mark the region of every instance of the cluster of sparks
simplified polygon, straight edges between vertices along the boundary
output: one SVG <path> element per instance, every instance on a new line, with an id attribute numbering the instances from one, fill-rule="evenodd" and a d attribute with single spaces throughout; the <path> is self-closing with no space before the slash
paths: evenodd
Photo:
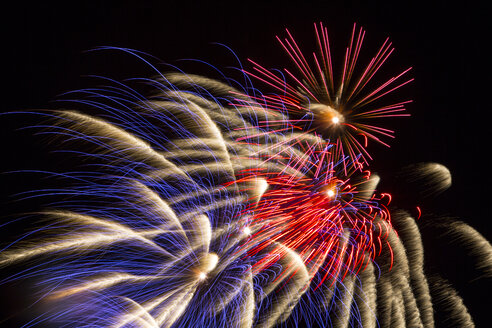
<path id="1" fill-rule="evenodd" d="M 286 29 L 287 37 L 277 39 L 294 64 L 299 74 L 292 73 L 289 69 L 284 69 L 286 76 L 280 76 L 251 60 L 253 68 L 245 73 L 273 88 L 277 93 L 258 96 L 245 105 L 262 104 L 270 110 L 285 114 L 280 120 L 270 120 L 259 127 L 270 126 L 272 133 L 295 129 L 302 131 L 301 135 L 310 133 L 327 142 L 302 142 L 302 137 L 291 139 L 284 143 L 301 149 L 301 155 L 285 155 L 285 149 L 263 158 L 263 162 L 280 161 L 286 166 L 284 170 L 273 172 L 258 169 L 241 172 L 241 181 L 262 180 L 262 190 L 260 199 L 249 206 L 246 211 L 252 213 L 249 223 L 255 232 L 248 241 L 246 247 L 253 254 L 277 241 L 298 252 L 303 260 L 311 269 L 311 277 L 321 269 L 324 273 L 320 283 L 327 279 L 333 283 L 336 277 L 345 277 L 348 272 L 357 274 L 365 266 L 363 253 L 370 254 L 370 260 L 379 255 L 383 242 L 391 248 L 381 231 L 381 224 L 391 225 L 390 214 L 381 198 L 392 199 L 388 193 L 377 197 L 367 182 L 372 174 L 367 168 L 372 158 L 367 150 L 369 140 L 388 146 L 380 137 L 394 137 L 394 131 L 368 123 L 373 119 L 408 116 L 404 107 L 411 100 L 382 105 L 377 100 L 411 82 L 412 78 L 401 81 L 412 68 L 407 69 L 372 89 L 366 91 L 372 79 L 394 50 L 387 38 L 370 61 L 356 77 L 357 63 L 366 31 L 354 24 L 349 43 L 345 51 L 340 80 L 335 82 L 330 46 L 327 28 L 321 23 L 314 28 L 319 52 L 312 52 L 314 66 L 310 65 L 291 33 Z M 265 268 L 282 253 L 274 251 L 274 256 L 264 259 L 256 265 L 260 269 Z M 246 142 L 258 136 L 254 135 L 237 138 L 241 142 Z M 288 174 L 287 169 L 301 174 Z"/>
<path id="2" fill-rule="evenodd" d="M 243 72 L 273 88 L 274 93 L 259 95 L 248 90 L 227 90 L 226 107 L 217 99 L 209 100 L 207 88 L 220 91 L 226 87 L 199 77 L 169 74 L 158 88 L 163 96 L 144 102 L 137 93 L 130 93 L 135 108 L 121 116 L 120 97 L 129 90 L 112 88 L 112 98 L 93 90 L 84 91 L 92 98 L 114 99 L 114 103 L 101 105 L 91 98 L 90 104 L 108 112 L 114 123 L 75 112 L 58 113 L 54 134 L 70 136 L 70 141 L 84 141 L 98 150 L 84 156 L 108 162 L 100 174 L 89 176 L 79 172 L 71 175 L 79 181 L 92 181 L 86 186 L 69 192 L 81 197 L 95 197 L 97 202 L 82 201 L 84 207 L 46 213 L 57 222 L 42 231 L 56 237 L 32 247 L 7 250 L 0 257 L 1 266 L 49 254 L 85 254 L 66 265 L 62 264 L 66 255 L 52 260 L 58 275 L 46 284 L 52 299 L 79 300 L 77 295 L 92 292 L 85 301 L 86 307 L 59 310 L 67 315 L 97 308 L 101 311 L 86 319 L 89 325 L 103 320 L 105 325 L 121 327 L 131 324 L 143 327 L 228 326 L 234 320 L 242 327 L 251 327 L 255 321 L 268 328 L 283 320 L 292 310 L 291 306 L 316 278 L 314 290 L 324 285 L 331 286 L 360 273 L 385 250 L 394 255 L 388 239 L 392 224 L 387 206 L 391 195 L 376 193 L 377 178 L 368 168 L 371 157 L 367 149 L 370 140 L 387 146 L 382 137 L 393 137 L 393 131 L 370 123 L 373 119 L 405 116 L 406 100 L 381 106 L 380 99 L 410 82 L 406 77 L 410 68 L 372 88 L 374 77 L 394 50 L 387 39 L 362 70 L 357 65 L 365 35 L 364 30 L 354 25 L 340 72 L 334 72 L 327 28 L 315 23 L 317 46 L 311 65 L 288 30 L 287 38 L 278 40 L 299 73 L 285 69 L 286 76 L 277 74 L 252 61 L 252 70 Z M 256 309 L 255 305 L 275 291 L 282 281 L 291 283 L 290 298 L 275 305 L 275 313 Z M 199 311 L 182 314 L 193 305 L 195 309 L 212 312 L 210 316 L 199 317 Z M 270 283 L 266 277 L 278 267 L 283 268 Z M 179 90 L 190 79 L 193 92 Z M 163 129 L 147 128 L 152 120 Z M 101 198 L 114 205 L 101 208 Z M 200 285 L 211 289 L 200 293 Z"/>
<path id="3" fill-rule="evenodd" d="M 297 172 L 303 172 L 301 176 L 282 172 L 264 173 L 260 170 L 243 172 L 244 179 L 260 179 L 264 189 L 259 200 L 251 203 L 244 212 L 252 213 L 248 229 L 255 231 L 244 245 L 249 255 L 253 255 L 274 243 L 278 242 L 290 249 L 296 250 L 310 270 L 311 278 L 321 268 L 324 274 L 319 284 L 324 283 L 327 278 L 333 284 L 338 276 L 344 278 L 348 272 L 357 274 L 372 259 L 379 254 L 386 236 L 381 234 L 381 227 L 375 229 L 376 225 L 391 224 L 389 212 L 372 193 L 369 199 L 367 192 L 361 192 L 370 184 L 370 171 L 365 171 L 359 182 L 352 183 L 350 177 L 358 172 L 353 169 L 345 175 L 341 162 L 336 165 L 328 148 L 314 150 L 312 146 L 304 151 L 306 156 L 293 162 L 297 167 L 289 167 Z M 275 262 L 276 257 L 283 254 L 280 250 L 272 252 L 276 255 L 266 258 L 254 265 L 254 270 L 260 270 Z M 363 255 L 370 254 L 369 258 Z"/>
<path id="4" fill-rule="evenodd" d="M 278 75 L 255 62 L 250 60 L 253 65 L 252 71 L 244 71 L 249 75 L 269 85 L 279 93 L 254 99 L 260 103 L 265 103 L 269 109 L 289 112 L 288 119 L 275 122 L 269 122 L 270 126 L 287 124 L 310 133 L 317 133 L 331 140 L 335 145 L 334 154 L 343 160 L 348 155 L 352 162 L 357 160 L 366 164 L 372 159 L 367 149 L 369 139 L 389 147 L 380 137 L 394 138 L 394 131 L 367 122 L 374 119 L 406 116 L 405 107 L 411 100 L 381 105 L 376 101 L 411 82 L 412 78 L 404 79 L 411 68 L 405 70 L 369 90 L 370 83 L 377 73 L 393 52 L 392 44 L 386 39 L 376 54 L 357 77 L 357 64 L 366 31 L 354 24 L 349 44 L 345 51 L 343 66 L 338 84 L 335 80 L 327 27 L 315 24 L 318 52 L 312 52 L 314 65 L 309 63 L 290 32 L 286 29 L 287 39 L 277 39 L 293 63 L 300 75 L 293 73 L 288 69 L 284 69 L 286 75 Z M 292 82 L 286 82 L 289 77 Z"/>

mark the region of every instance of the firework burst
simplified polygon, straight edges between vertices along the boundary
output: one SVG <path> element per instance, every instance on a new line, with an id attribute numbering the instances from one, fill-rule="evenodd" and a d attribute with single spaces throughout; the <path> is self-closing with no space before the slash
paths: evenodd
<path id="1" fill-rule="evenodd" d="M 249 221 L 245 223 L 252 235 L 245 244 L 249 255 L 255 254 L 275 243 L 280 244 L 296 251 L 309 269 L 309 273 L 312 278 L 321 268 L 325 273 L 319 284 L 323 284 L 326 279 L 332 283 L 338 280 L 342 281 L 348 272 L 356 274 L 371 261 L 387 242 L 381 234 L 381 224 L 390 225 L 390 215 L 386 208 L 373 193 L 378 177 L 370 177 L 370 171 L 361 172 L 352 165 L 348 173 L 341 164 L 343 160 L 335 161 L 331 152 L 332 146 L 326 143 L 311 144 L 307 142 L 297 143 L 302 149 L 301 156 L 284 157 L 279 154 L 265 161 L 277 161 L 288 158 L 281 172 L 268 172 L 262 169 L 241 171 L 237 174 L 238 182 L 253 181 L 262 186 L 261 196 L 257 202 L 253 197 L 250 206 L 243 212 Z M 256 271 L 260 271 L 277 261 L 283 253 L 279 250 L 272 252 L 272 257 L 266 257 L 252 267 Z"/>
<path id="2" fill-rule="evenodd" d="M 308 61 L 290 32 L 286 30 L 287 38 L 276 38 L 294 65 L 297 73 L 284 69 L 285 74 L 280 75 L 251 60 L 253 66 L 251 71 L 244 71 L 249 75 L 267 84 L 275 90 L 276 94 L 257 97 L 256 101 L 267 104 L 270 109 L 288 112 L 288 119 L 270 123 L 287 124 L 304 131 L 318 133 L 335 144 L 335 153 L 341 158 L 349 155 L 351 163 L 358 159 L 367 164 L 371 157 L 367 149 L 369 139 L 389 147 L 383 138 L 394 138 L 394 131 L 370 123 L 374 119 L 409 116 L 405 111 L 405 106 L 410 100 L 381 105 L 380 99 L 412 81 L 407 75 L 411 68 L 407 69 L 376 86 L 371 85 L 377 73 L 393 52 L 392 44 L 387 38 L 367 65 L 362 69 L 358 68 L 359 57 L 366 32 L 354 24 L 349 43 L 345 50 L 342 68 L 337 77 L 333 67 L 332 54 L 327 28 L 321 23 L 314 25 L 318 51 L 312 53 L 312 61 Z"/>
<path id="3" fill-rule="evenodd" d="M 48 210 L 23 217 L 35 221 L 37 227 L 6 243 L 0 253 L 0 267 L 15 268 L 0 280 L 0 285 L 25 280 L 34 282 L 33 290 L 43 311 L 23 326 L 43 326 L 48 322 L 61 326 L 94 327 L 252 327 L 299 326 L 303 322 L 314 327 L 430 327 L 434 325 L 432 293 L 441 301 L 446 293 L 459 300 L 459 296 L 437 276 L 435 291 L 425 275 L 422 242 L 416 221 L 407 213 L 388 208 L 392 195 L 375 190 L 380 178 L 368 171 L 367 141 L 394 136 L 392 131 L 365 122 L 371 119 L 405 116 L 404 102 L 378 106 L 380 99 L 410 82 L 405 71 L 373 88 L 374 77 L 393 51 L 387 40 L 363 70 L 356 68 L 365 33 L 354 26 L 338 81 L 334 75 L 327 29 L 321 24 L 315 26 L 319 52 L 313 53 L 314 65 L 310 66 L 291 34 L 280 42 L 301 75 L 284 70 L 293 84 L 254 63 L 253 72 L 245 72 L 276 88 L 277 94 L 262 94 L 250 86 L 238 87 L 201 76 L 180 73 L 160 74 L 156 79 L 134 79 L 126 84 L 103 78 L 104 86 L 67 94 L 74 97 L 68 103 L 86 110 L 40 111 L 32 113 L 48 120 L 35 129 L 56 139 L 55 146 L 77 162 L 77 170 L 52 174 L 63 187 L 27 192 L 23 197 L 55 197 Z M 434 183 L 433 191 L 442 191 L 451 185 L 450 172 L 437 164 L 411 166 L 403 177 L 414 177 L 416 187 Z M 450 224 L 459 239 L 465 239 L 476 259 L 490 259 L 492 247 L 475 231 L 466 225 Z M 472 323 L 462 303 L 451 310 L 463 327 Z M 148 99 L 129 85 L 138 80 L 153 89 Z M 492 272 L 489 260 L 479 268 L 488 274 Z M 118 49 L 142 59 L 142 54 L 126 49 Z"/>

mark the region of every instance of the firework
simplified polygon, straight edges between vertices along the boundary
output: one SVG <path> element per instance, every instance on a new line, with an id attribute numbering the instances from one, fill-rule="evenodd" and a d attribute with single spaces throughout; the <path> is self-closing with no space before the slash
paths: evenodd
<path id="1" fill-rule="evenodd" d="M 365 35 L 365 31 L 354 24 L 349 43 L 345 50 L 342 67 L 339 72 L 334 70 L 329 38 L 327 28 L 320 24 L 314 24 L 318 50 L 312 53 L 312 58 L 304 55 L 291 33 L 286 29 L 287 38 L 276 38 L 294 65 L 297 73 L 285 68 L 283 74 L 271 71 L 252 60 L 253 68 L 247 74 L 265 83 L 275 90 L 276 94 L 263 96 L 256 100 L 266 103 L 268 107 L 280 111 L 286 111 L 290 115 L 283 121 L 277 119 L 276 123 L 283 124 L 288 123 L 305 131 L 319 134 L 330 140 L 335 146 L 335 153 L 344 158 L 347 154 L 353 162 L 357 159 L 367 164 L 371 157 L 367 149 L 369 139 L 389 147 L 383 138 L 394 138 L 394 131 L 372 124 L 371 121 L 383 118 L 410 116 L 405 111 L 405 106 L 410 100 L 384 104 L 379 100 L 414 80 L 407 77 L 410 67 L 380 84 L 373 85 L 378 72 L 393 52 L 392 44 L 387 38 L 366 66 L 360 70 L 358 63 Z"/>
<path id="2" fill-rule="evenodd" d="M 373 194 L 378 178 L 366 176 L 358 182 L 353 182 L 350 178 L 354 171 L 345 176 L 345 171 L 340 163 L 335 163 L 327 146 L 316 144 L 306 144 L 301 158 L 291 156 L 281 172 L 265 172 L 261 170 L 240 172 L 238 181 L 261 179 L 264 185 L 260 200 L 251 203 L 244 213 L 250 213 L 247 227 L 254 232 L 246 245 L 252 245 L 249 253 L 254 254 L 276 242 L 297 251 L 309 269 L 311 278 L 322 267 L 325 275 L 320 283 L 327 279 L 333 282 L 337 279 L 343 279 L 349 271 L 355 274 L 380 252 L 381 245 L 386 242 L 381 234 L 381 224 L 390 224 L 388 211 Z M 253 270 L 266 267 L 282 253 L 276 252 L 272 259 L 266 259 L 254 265 Z M 279 160 L 278 154 L 274 159 Z"/>
<path id="3" fill-rule="evenodd" d="M 42 309 L 25 326 L 45 326 L 48 322 L 60 326 L 97 327 L 272 327 L 276 326 L 365 327 L 434 326 L 434 310 L 445 308 L 452 323 L 473 324 L 459 296 L 442 277 L 426 275 L 420 227 L 407 212 L 393 208 L 390 194 L 377 189 L 379 178 L 369 170 L 365 139 L 381 142 L 380 135 L 391 137 L 391 131 L 365 123 L 369 119 L 404 115 L 404 102 L 376 106 L 386 95 L 411 81 L 403 79 L 408 69 L 375 88 L 368 87 L 393 50 L 386 40 L 370 63 L 357 75 L 357 63 L 365 33 L 354 26 L 338 85 L 335 78 L 326 27 L 315 24 L 319 52 L 313 55 L 315 67 L 309 65 L 290 33 L 281 44 L 295 63 L 302 77 L 285 70 L 295 84 L 289 84 L 256 63 L 251 74 L 271 85 L 278 94 L 263 94 L 247 85 L 241 88 L 201 76 L 180 73 L 160 74 L 156 79 L 141 79 L 151 90 L 152 97 L 143 97 L 133 86 L 106 79 L 103 86 L 67 94 L 69 104 L 85 110 L 37 111 L 44 122 L 34 129 L 56 141 L 56 148 L 80 162 L 72 172 L 52 173 L 64 187 L 27 193 L 24 197 L 54 197 L 47 210 L 23 217 L 35 221 L 35 227 L 14 241 L 9 241 L 0 253 L 0 267 L 14 270 L 0 282 L 34 281 L 34 292 Z M 450 172 L 435 163 L 410 166 L 399 175 L 407 182 L 426 190 L 421 197 L 433 195 L 450 187 Z M 454 240 L 463 241 L 473 258 L 486 260 L 477 267 L 489 278 L 491 245 L 473 229 L 455 221 L 441 225 L 451 229 Z M 135 52 L 119 49 L 140 57 Z"/>

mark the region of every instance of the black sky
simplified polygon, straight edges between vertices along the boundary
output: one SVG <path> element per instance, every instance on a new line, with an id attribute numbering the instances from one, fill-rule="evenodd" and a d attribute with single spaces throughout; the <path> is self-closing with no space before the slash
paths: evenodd
<path id="1" fill-rule="evenodd" d="M 415 82 L 403 92 L 415 101 L 408 107 L 412 117 L 396 124 L 397 138 L 392 143 L 392 148 L 375 150 L 374 169 L 389 176 L 403 165 L 425 161 L 439 162 L 447 166 L 453 175 L 453 187 L 423 211 L 460 217 L 491 239 L 488 190 L 490 178 L 488 152 L 490 127 L 486 126 L 489 103 L 487 68 L 489 36 L 485 5 L 477 2 L 411 1 L 406 4 L 395 1 L 376 2 L 369 5 L 345 1 L 254 2 L 170 1 L 77 1 L 53 2 L 10 2 L 3 8 L 2 31 L 3 59 L 2 78 L 3 82 L 2 111 L 57 107 L 51 102 L 64 92 L 90 86 L 90 80 L 82 76 L 97 74 L 126 77 L 133 73 L 150 76 L 152 72 L 139 63 L 119 55 L 101 55 L 85 52 L 99 46 L 125 47 L 143 51 L 169 63 L 185 58 L 203 59 L 219 67 L 235 64 L 224 49 L 211 43 L 222 43 L 232 48 L 243 62 L 247 58 L 257 59 L 267 66 L 280 68 L 288 63 L 275 39 L 287 26 L 301 43 L 304 38 L 312 42 L 312 23 L 322 21 L 328 26 L 337 46 L 345 47 L 352 24 L 356 22 L 365 28 L 369 39 L 366 47 L 377 47 L 385 37 L 390 37 L 396 49 L 391 65 L 398 69 L 412 66 Z M 48 166 L 52 164 L 26 134 L 14 131 L 22 122 L 11 120 L 2 124 L 3 155 L 2 166 L 7 170 Z M 2 193 L 9 194 L 21 190 L 14 183 L 33 183 L 22 179 L 3 178 Z"/>

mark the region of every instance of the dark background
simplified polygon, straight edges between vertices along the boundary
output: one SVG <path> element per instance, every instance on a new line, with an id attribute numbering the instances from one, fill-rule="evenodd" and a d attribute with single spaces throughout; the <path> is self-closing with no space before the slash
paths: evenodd
<path id="1" fill-rule="evenodd" d="M 354 21 L 367 30 L 366 54 L 371 56 L 387 35 L 393 42 L 396 50 L 387 66 L 391 74 L 412 65 L 415 82 L 401 93 L 415 102 L 407 107 L 413 117 L 396 121 L 397 136 L 390 149 L 375 146 L 373 169 L 389 179 L 398 168 L 411 163 L 429 161 L 442 163 L 451 170 L 454 185 L 434 201 L 423 206 L 423 213 L 458 216 L 491 240 L 488 187 L 490 181 L 487 115 L 490 110 L 487 67 L 489 37 L 485 5 L 471 1 L 451 5 L 446 1 L 376 2 L 369 5 L 343 1 L 270 2 L 266 4 L 253 2 L 131 1 L 70 1 L 54 3 L 49 1 L 32 3 L 24 2 L 10 3 L 3 8 L 2 39 L 2 111 L 8 111 L 43 108 L 59 108 L 52 102 L 63 92 L 90 86 L 91 80 L 82 76 L 96 74 L 114 77 L 151 76 L 153 72 L 139 61 L 114 52 L 85 52 L 99 46 L 112 46 L 132 48 L 154 55 L 164 62 L 187 66 L 175 60 L 187 58 L 202 59 L 222 69 L 235 64 L 233 57 L 224 48 L 211 43 L 222 43 L 232 48 L 242 61 L 249 57 L 269 67 L 281 68 L 289 64 L 275 39 L 287 26 L 301 44 L 313 44 L 313 22 L 324 21 L 333 39 L 332 48 L 345 47 Z M 2 117 L 2 171 L 20 169 L 49 168 L 57 164 L 27 131 L 17 131 L 25 118 Z M 41 184 L 34 175 L 4 176 L 1 185 L 6 213 L 14 212 L 23 206 L 11 202 L 7 196 Z M 208 73 L 204 66 L 190 66 L 189 73 Z"/>

